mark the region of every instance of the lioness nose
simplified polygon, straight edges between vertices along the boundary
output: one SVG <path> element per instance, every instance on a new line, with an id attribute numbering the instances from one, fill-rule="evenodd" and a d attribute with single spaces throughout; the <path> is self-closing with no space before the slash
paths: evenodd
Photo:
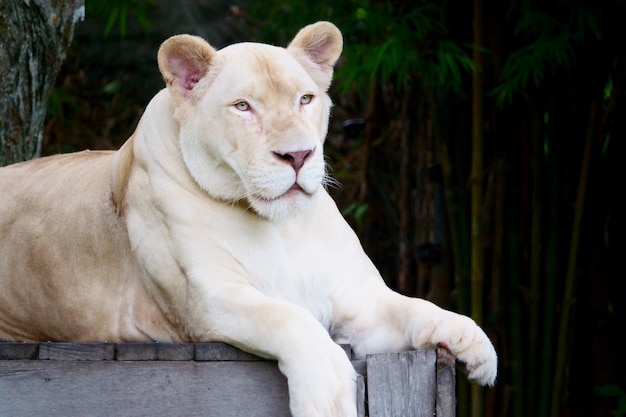
<path id="1" fill-rule="evenodd" d="M 289 152 L 285 153 L 273 152 L 275 156 L 279 159 L 288 163 L 292 166 L 296 173 L 296 175 L 304 164 L 306 160 L 313 152 L 313 150 L 305 150 L 303 151 L 297 151 Z"/>

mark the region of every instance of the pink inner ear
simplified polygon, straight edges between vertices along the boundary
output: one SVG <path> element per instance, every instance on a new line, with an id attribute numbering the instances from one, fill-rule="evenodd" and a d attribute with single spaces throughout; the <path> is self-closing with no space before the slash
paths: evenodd
<path id="1" fill-rule="evenodd" d="M 196 66 L 194 66 L 192 62 L 186 61 L 176 56 L 170 56 L 169 62 L 176 81 L 177 86 L 181 89 L 185 98 L 189 97 L 191 91 L 199 81 L 201 78 L 201 74 L 200 69 Z"/>
<path id="2" fill-rule="evenodd" d="M 181 78 L 182 87 L 187 90 L 192 90 L 196 84 L 197 84 L 200 79 L 199 73 L 198 69 L 194 71 L 189 73 L 185 75 L 185 76 L 182 80 Z"/>
<path id="3" fill-rule="evenodd" d="M 201 78 L 199 74 L 200 74 L 199 70 L 194 69 L 192 70 L 187 70 L 177 76 L 178 82 L 183 94 L 183 97 L 186 99 L 190 97 L 191 91 Z"/>

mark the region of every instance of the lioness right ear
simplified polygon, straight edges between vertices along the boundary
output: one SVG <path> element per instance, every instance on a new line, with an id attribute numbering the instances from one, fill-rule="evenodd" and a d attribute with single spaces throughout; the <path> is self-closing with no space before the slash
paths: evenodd
<path id="1" fill-rule="evenodd" d="M 329 22 L 322 21 L 307 26 L 301 29 L 289 45 L 287 49 L 304 67 L 316 83 L 326 92 L 331 83 L 333 72 L 333 67 L 341 54 L 343 46 L 343 39 L 341 33 L 337 27 Z"/>
<path id="2" fill-rule="evenodd" d="M 161 46 L 158 52 L 158 66 L 166 84 L 177 104 L 189 98 L 194 87 L 207 73 L 212 59 L 216 52 L 206 41 L 199 37 L 188 35 L 176 35 L 166 40 Z"/>

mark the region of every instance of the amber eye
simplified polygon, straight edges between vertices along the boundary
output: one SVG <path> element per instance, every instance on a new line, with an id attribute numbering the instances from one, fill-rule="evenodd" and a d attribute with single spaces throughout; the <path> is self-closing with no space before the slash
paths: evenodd
<path id="1" fill-rule="evenodd" d="M 300 100 L 300 104 L 304 105 L 308 104 L 312 101 L 313 97 L 314 96 L 310 94 L 306 94 L 302 96 Z"/>
<path id="2" fill-rule="evenodd" d="M 247 111 L 250 109 L 250 105 L 245 101 L 241 101 L 236 103 L 235 102 L 235 106 L 238 110 L 243 111 Z"/>

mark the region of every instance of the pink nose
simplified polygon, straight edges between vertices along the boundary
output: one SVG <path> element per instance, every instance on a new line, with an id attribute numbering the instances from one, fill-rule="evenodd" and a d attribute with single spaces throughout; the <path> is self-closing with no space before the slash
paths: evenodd
<path id="1" fill-rule="evenodd" d="M 285 162 L 289 163 L 293 168 L 297 174 L 301 168 L 304 164 L 306 160 L 313 152 L 313 150 L 306 150 L 302 151 L 297 151 L 284 153 L 273 152 L 276 158 Z"/>

